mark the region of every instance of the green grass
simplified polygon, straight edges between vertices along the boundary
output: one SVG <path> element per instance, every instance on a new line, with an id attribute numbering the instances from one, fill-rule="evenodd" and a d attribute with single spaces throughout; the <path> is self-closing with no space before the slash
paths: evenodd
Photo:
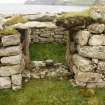
<path id="1" fill-rule="evenodd" d="M 64 63 L 65 62 L 65 58 L 66 46 L 64 44 L 56 43 L 48 43 L 44 44 L 40 43 L 34 43 L 36 44 L 32 44 L 30 47 L 30 55 L 32 60 L 39 60 L 52 59 L 56 62 L 59 62 Z"/>
<path id="2" fill-rule="evenodd" d="M 96 93 L 95 96 L 89 97 L 84 97 L 81 93 L 81 89 L 77 87 L 73 87 L 70 83 L 69 81 L 60 81 L 50 80 L 52 81 L 44 80 L 32 80 L 28 83 L 24 85 L 26 86 L 21 90 L 14 92 L 11 90 L 0 90 L 0 105 L 105 105 L 105 89 L 96 89 Z"/>

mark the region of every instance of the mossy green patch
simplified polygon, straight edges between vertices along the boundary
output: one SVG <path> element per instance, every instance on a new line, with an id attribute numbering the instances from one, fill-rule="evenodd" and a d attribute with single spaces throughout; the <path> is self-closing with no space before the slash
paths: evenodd
<path id="1" fill-rule="evenodd" d="M 59 62 L 64 63 L 65 62 L 65 58 L 66 46 L 64 44 L 58 43 L 44 43 L 46 44 L 40 43 L 36 43 L 31 45 L 30 46 L 30 55 L 32 60 L 41 60 L 52 59 L 56 62 Z"/>
<path id="2" fill-rule="evenodd" d="M 14 16 L 11 18 L 7 21 L 6 21 L 5 25 L 8 26 L 13 25 L 19 23 L 26 23 L 28 21 L 21 16 Z"/>
<path id="3" fill-rule="evenodd" d="M 0 35 L 15 35 L 17 32 L 15 29 L 8 27 L 6 28 L 5 28 L 2 30 L 0 30 Z"/>

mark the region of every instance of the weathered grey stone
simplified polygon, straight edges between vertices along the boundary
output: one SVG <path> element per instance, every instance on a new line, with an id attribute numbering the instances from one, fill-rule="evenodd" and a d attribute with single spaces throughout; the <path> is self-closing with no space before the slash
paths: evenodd
<path id="1" fill-rule="evenodd" d="M 30 80 L 31 76 L 31 72 L 28 70 L 24 70 L 22 73 L 22 77 L 25 78 L 29 78 Z"/>
<path id="2" fill-rule="evenodd" d="M 0 49 L 0 56 L 8 56 L 17 55 L 21 53 L 21 46 L 15 46 L 11 47 L 5 48 Z"/>
<path id="3" fill-rule="evenodd" d="M 81 56 L 77 54 L 74 54 L 73 56 L 73 60 L 72 60 L 74 65 L 76 66 L 77 71 L 84 71 L 84 72 L 88 71 L 92 71 L 93 67 L 92 68 L 91 61 L 90 60 Z"/>
<path id="4" fill-rule="evenodd" d="M 96 45 L 94 46 L 99 45 L 105 45 L 105 35 L 94 35 L 90 38 L 89 43 L 89 45 Z"/>
<path id="5" fill-rule="evenodd" d="M 96 68 L 102 72 L 103 70 L 105 73 L 105 61 L 99 61 L 98 66 L 98 68 Z"/>
<path id="6" fill-rule="evenodd" d="M 47 67 L 48 66 L 53 66 L 54 65 L 54 61 L 49 59 L 50 60 L 46 60 L 45 62 Z"/>
<path id="7" fill-rule="evenodd" d="M 104 88 L 105 86 L 105 81 L 100 82 L 96 83 L 97 88 Z"/>
<path id="8" fill-rule="evenodd" d="M 4 89 L 11 88 L 11 82 L 10 77 L 0 77 L 0 89 Z"/>
<path id="9" fill-rule="evenodd" d="M 1 63 L 4 64 L 8 64 L 12 65 L 16 64 L 20 64 L 22 59 L 22 55 L 19 55 L 15 56 L 3 57 L 1 59 Z"/>
<path id="10" fill-rule="evenodd" d="M 82 46 L 84 47 L 78 46 L 78 50 L 77 48 L 79 54 L 82 56 L 91 58 L 100 59 L 105 59 L 105 46 Z"/>
<path id="11" fill-rule="evenodd" d="M 2 42 L 3 46 L 16 45 L 20 43 L 20 35 L 18 34 L 14 35 L 12 35 L 4 36 L 2 38 Z"/>
<path id="12" fill-rule="evenodd" d="M 14 85 L 21 86 L 22 84 L 22 75 L 20 74 L 15 74 L 17 75 L 12 75 L 11 78 L 13 86 Z"/>
<path id="13" fill-rule="evenodd" d="M 92 59 L 92 63 L 94 64 L 98 64 L 98 59 Z"/>
<path id="14" fill-rule="evenodd" d="M 31 73 L 31 78 L 38 79 L 40 79 L 40 73 L 32 72 Z"/>
<path id="15" fill-rule="evenodd" d="M 21 85 L 17 86 L 18 85 L 12 85 L 12 90 L 16 91 L 21 89 L 23 87 Z"/>
<path id="16" fill-rule="evenodd" d="M 94 23 L 96 24 L 91 24 L 88 28 L 88 29 L 91 33 L 100 34 L 98 33 L 103 33 L 105 29 L 105 25 L 104 24 Z"/>
<path id="17" fill-rule="evenodd" d="M 84 73 L 86 72 L 79 72 L 75 77 L 76 81 L 87 83 L 90 82 L 94 82 L 92 83 L 97 82 L 102 82 L 103 81 L 102 78 L 103 76 L 102 75 L 97 73 L 88 72 Z"/>
<path id="18" fill-rule="evenodd" d="M 96 88 L 96 83 L 87 83 L 86 86 L 88 88 Z"/>
<path id="19" fill-rule="evenodd" d="M 15 65 L 17 66 L 6 66 L 0 67 L 0 76 L 9 76 L 23 72 L 22 71 L 21 66 L 19 65 Z"/>
<path id="20" fill-rule="evenodd" d="M 36 69 L 41 67 L 45 67 L 46 65 L 47 64 L 43 61 L 34 61 L 32 62 L 33 66 L 33 67 L 37 68 Z"/>
<path id="21" fill-rule="evenodd" d="M 76 36 L 76 40 L 77 44 L 82 45 L 86 45 L 88 41 L 90 34 L 90 32 L 88 31 L 82 30 L 84 31 L 81 31 L 77 32 Z"/>

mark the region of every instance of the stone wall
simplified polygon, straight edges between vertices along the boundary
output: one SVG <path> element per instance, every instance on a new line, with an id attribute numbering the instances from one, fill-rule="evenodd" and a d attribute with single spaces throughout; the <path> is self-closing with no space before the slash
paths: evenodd
<path id="1" fill-rule="evenodd" d="M 66 66 L 61 63 L 56 63 L 52 60 L 46 60 L 44 61 L 32 61 L 32 69 L 30 71 L 26 70 L 24 70 L 22 74 L 23 78 L 23 79 L 26 83 L 28 79 L 29 81 L 30 78 L 39 79 L 55 79 L 60 80 L 69 79 L 71 74 L 67 66 Z"/>
<path id="2" fill-rule="evenodd" d="M 24 61 L 22 52 L 22 48 L 20 38 L 20 34 L 15 34 L 17 35 L 1 35 L 0 38 L 0 89 L 3 89 L 12 88 L 13 90 L 20 89 L 22 85 L 22 77 L 21 73 L 24 69 Z"/>
<path id="3" fill-rule="evenodd" d="M 32 43 L 36 42 L 43 43 L 52 42 L 56 42 L 65 43 L 67 39 L 67 33 L 64 29 L 59 27 L 54 27 L 56 28 L 32 28 L 31 31 L 31 41 Z"/>
<path id="4" fill-rule="evenodd" d="M 69 35 L 68 42 L 69 46 L 68 44 L 67 56 L 68 62 L 71 70 L 74 74 L 75 75 L 74 78 L 76 85 L 90 88 L 97 87 L 105 87 L 105 25 L 101 23 L 93 23 L 89 25 L 86 28 L 80 29 L 79 30 L 74 32 Z"/>

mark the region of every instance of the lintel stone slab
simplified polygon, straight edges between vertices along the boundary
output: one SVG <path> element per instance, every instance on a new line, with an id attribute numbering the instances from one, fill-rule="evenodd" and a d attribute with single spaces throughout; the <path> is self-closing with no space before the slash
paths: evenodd
<path id="1" fill-rule="evenodd" d="M 20 34 L 15 34 L 17 35 L 13 35 L 3 36 L 2 38 L 2 42 L 3 46 L 5 46 L 16 45 L 20 43 Z"/>
<path id="2" fill-rule="evenodd" d="M 78 50 L 79 55 L 83 56 L 84 57 L 93 58 L 98 59 L 105 60 L 105 46 L 85 46 L 81 47 L 83 46 L 78 46 L 77 50 Z"/>
<path id="3" fill-rule="evenodd" d="M 20 64 L 21 63 L 22 55 L 21 54 L 16 56 L 3 57 L 1 59 L 1 63 L 5 65 L 5 64 L 9 65 L 13 65 Z"/>
<path id="4" fill-rule="evenodd" d="M 14 66 L 6 66 L 0 67 L 0 76 L 4 76 L 4 77 L 13 75 L 18 74 L 22 72 L 21 66 L 20 65 L 16 65 Z"/>
<path id="5" fill-rule="evenodd" d="M 14 47 L 1 48 L 0 50 L 0 54 L 1 58 L 3 56 L 8 56 L 17 55 L 21 53 L 21 46 L 12 46 Z"/>

